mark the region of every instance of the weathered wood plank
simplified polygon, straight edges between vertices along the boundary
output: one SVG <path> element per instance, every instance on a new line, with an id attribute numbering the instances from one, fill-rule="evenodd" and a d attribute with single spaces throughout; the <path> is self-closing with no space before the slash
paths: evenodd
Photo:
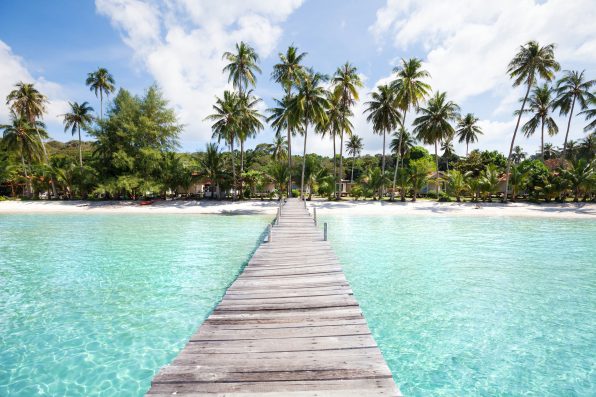
<path id="1" fill-rule="evenodd" d="M 259 396 L 280 397 L 328 396 L 333 397 L 400 396 L 386 364 L 374 340 L 331 246 L 327 243 L 300 201 L 290 199 L 283 209 L 279 224 L 272 229 L 272 241 L 259 247 L 242 273 L 228 289 L 222 300 L 191 338 L 172 364 L 163 368 L 154 378 L 148 396 L 223 396 L 252 397 Z"/>

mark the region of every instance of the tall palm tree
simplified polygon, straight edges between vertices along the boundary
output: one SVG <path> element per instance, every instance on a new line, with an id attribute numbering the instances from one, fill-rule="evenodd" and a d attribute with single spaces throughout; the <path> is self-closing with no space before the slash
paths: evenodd
<path id="1" fill-rule="evenodd" d="M 568 136 L 576 102 L 582 111 L 588 108 L 588 103 L 595 100 L 596 95 L 590 91 L 595 84 L 596 86 L 596 80 L 587 80 L 584 76 L 585 70 L 581 72 L 577 71 L 570 71 L 566 70 L 563 77 L 557 82 L 556 87 L 557 98 L 554 103 L 554 107 L 559 109 L 561 115 L 569 115 L 564 143 L 563 145 L 562 158 L 565 159 Z"/>
<path id="2" fill-rule="evenodd" d="M 395 92 L 387 85 L 377 86 L 377 90 L 371 94 L 371 100 L 364 103 L 367 107 L 364 112 L 369 113 L 367 117 L 367 121 L 372 123 L 373 132 L 383 136 L 382 159 L 382 172 L 385 172 L 385 157 L 386 135 L 399 126 L 402 122 L 401 115 L 396 105 L 396 101 Z"/>
<path id="3" fill-rule="evenodd" d="M 256 85 L 256 77 L 255 72 L 261 73 L 261 70 L 258 65 L 259 57 L 255 50 L 249 45 L 243 42 L 241 42 L 236 44 L 236 52 L 225 52 L 221 58 L 229 63 L 223 68 L 223 72 L 228 74 L 228 81 L 241 93 L 247 90 L 249 85 L 255 87 Z"/>
<path id="4" fill-rule="evenodd" d="M 340 141 L 339 156 L 339 171 L 337 177 L 337 185 L 341 187 L 341 182 L 343 175 L 343 143 L 344 133 L 351 134 L 351 131 L 346 130 L 344 126 L 345 120 L 351 112 L 350 108 L 354 106 L 359 99 L 358 89 L 364 86 L 363 82 L 357 72 L 357 68 L 347 62 L 337 69 L 332 79 L 334 95 L 337 95 L 343 117 L 342 124 L 339 131 Z M 336 198 L 340 199 L 340 192 L 337 192 Z"/>
<path id="5" fill-rule="evenodd" d="M 99 67 L 96 71 L 89 73 L 86 80 L 86 84 L 95 94 L 97 98 L 99 93 L 100 103 L 100 120 L 103 120 L 103 100 L 104 94 L 107 98 L 115 89 L 115 80 L 106 68 Z"/>
<path id="6" fill-rule="evenodd" d="M 505 195 L 503 201 L 507 203 L 509 175 L 511 166 L 511 158 L 515 144 L 515 140 L 527 99 L 531 88 L 535 83 L 538 76 L 547 81 L 551 81 L 554 76 L 554 72 L 559 70 L 560 66 L 556 61 L 554 55 L 555 44 L 551 44 L 541 47 L 539 43 L 535 41 L 530 41 L 525 45 L 520 47 L 518 52 L 511 61 L 508 66 L 507 72 L 513 80 L 513 86 L 516 87 L 526 83 L 527 88 L 517 120 L 511 143 L 507 162 Z"/>
<path id="7" fill-rule="evenodd" d="M 404 159 L 406 155 L 410 153 L 411 149 L 416 145 L 416 140 L 414 136 L 407 131 L 404 127 L 400 127 L 400 129 L 393 133 L 393 137 L 390 143 L 389 147 L 392 153 L 395 153 L 396 157 L 399 149 L 401 148 L 399 155 L 401 163 L 399 167 L 403 168 Z"/>
<path id="8" fill-rule="evenodd" d="M 454 135 L 448 135 L 442 140 L 441 149 L 443 151 L 443 155 L 442 157 L 446 159 L 446 164 L 447 174 L 449 174 L 449 157 L 453 156 L 455 153 L 453 142 Z"/>
<path id="9" fill-rule="evenodd" d="M 238 96 L 238 129 L 237 134 L 240 144 L 240 167 L 241 175 L 244 171 L 244 144 L 246 139 L 254 137 L 264 127 L 261 121 L 266 118 L 258 112 L 257 106 L 261 99 L 252 95 L 252 90 L 245 92 L 240 92 Z"/>
<path id="10" fill-rule="evenodd" d="M 512 155 L 512 161 L 516 164 L 518 164 L 524 160 L 526 159 L 527 153 L 523 151 L 523 150 L 518 144 L 516 147 L 515 145 Z M 548 144 L 546 144 L 544 149 L 548 149 L 548 145 L 552 148 L 552 144 Z"/>
<path id="11" fill-rule="evenodd" d="M 289 46 L 285 54 L 279 53 L 280 62 L 274 65 L 271 77 L 274 81 L 282 85 L 285 93 L 285 98 L 289 99 L 291 96 L 292 88 L 299 83 L 299 79 L 304 73 L 304 68 L 301 62 L 308 53 L 299 53 L 297 47 Z M 289 123 L 286 123 L 284 127 L 287 131 L 288 155 L 288 167 L 290 171 L 290 175 L 288 181 L 288 197 L 291 197 L 291 192 L 292 180 L 291 176 L 292 164 L 291 138 L 296 132 Z"/>
<path id="12" fill-rule="evenodd" d="M 15 114 L 25 118 L 28 122 L 36 131 L 43 153 L 44 162 L 48 165 L 48 157 L 46 147 L 37 123 L 38 119 L 43 119 L 43 115 L 46 111 L 46 106 L 49 102 L 46 96 L 41 93 L 30 83 L 18 82 L 15 87 L 8 95 L 6 99 L 6 103 Z M 56 198 L 57 194 L 53 177 L 50 178 L 53 196 Z"/>
<path id="13" fill-rule="evenodd" d="M 528 100 L 528 109 L 525 110 L 526 113 L 531 113 L 532 117 L 522 127 L 522 131 L 526 137 L 533 135 L 540 125 L 541 129 L 541 153 L 542 161 L 544 161 L 544 128 L 547 127 L 547 131 L 550 136 L 552 136 L 558 133 L 558 127 L 555 121 L 550 115 L 551 108 L 553 107 L 552 90 L 546 83 L 542 86 L 535 86 Z"/>
<path id="14" fill-rule="evenodd" d="M 478 141 L 478 135 L 483 135 L 481 127 L 477 125 L 478 119 L 472 113 L 468 113 L 462 118 L 458 121 L 457 128 L 456 132 L 459 138 L 459 143 L 466 142 L 466 156 L 468 156 L 469 143 L 474 143 Z"/>
<path id="15" fill-rule="evenodd" d="M 11 124 L 0 125 L 0 127 L 3 131 L 3 135 L 2 142 L 8 151 L 14 151 L 20 157 L 24 176 L 27 181 L 28 190 L 27 194 L 32 192 L 31 181 L 28 176 L 28 170 L 31 166 L 31 162 L 40 159 L 42 155 L 40 136 L 47 136 L 44 124 L 39 121 L 35 121 L 37 124 L 35 129 L 26 118 L 18 116 L 15 112 L 11 112 L 10 118 Z"/>
<path id="16" fill-rule="evenodd" d="M 589 124 L 584 127 L 584 131 L 587 132 L 592 132 L 596 131 L 596 96 L 595 98 L 591 98 L 588 102 L 589 106 L 588 108 L 579 113 L 585 116 L 585 120 L 588 121 L 592 120 Z"/>
<path id="17" fill-rule="evenodd" d="M 360 155 L 363 149 L 363 143 L 362 138 L 357 135 L 353 134 L 347 142 L 346 147 L 348 154 L 352 156 L 351 180 L 352 184 L 354 180 L 354 172 L 355 158 Z"/>
<path id="18" fill-rule="evenodd" d="M 303 159 L 301 181 L 301 199 L 304 199 L 304 182 L 308 126 L 312 124 L 316 125 L 324 121 L 327 117 L 326 110 L 329 104 L 325 94 L 325 90 L 322 84 L 325 79 L 323 75 L 309 70 L 307 74 L 302 77 L 297 88 L 297 93 L 290 103 L 289 110 L 292 115 L 291 118 L 299 120 L 302 125 L 304 137 Z"/>
<path id="19" fill-rule="evenodd" d="M 287 142 L 284 136 L 280 134 L 276 134 L 273 142 L 271 151 L 271 155 L 274 160 L 279 161 L 286 158 L 288 154 L 287 146 Z"/>
<path id="20" fill-rule="evenodd" d="M 391 88 L 396 92 L 396 104 L 403 112 L 403 116 L 401 122 L 402 126 L 406 127 L 406 120 L 407 112 L 412 108 L 417 109 L 422 101 L 431 94 L 431 86 L 423 81 L 431 76 L 426 70 L 422 69 L 422 61 L 417 58 L 411 58 L 407 60 L 401 59 L 401 64 L 393 69 L 396 75 L 396 79 L 391 84 Z M 396 164 L 394 172 L 393 191 L 395 191 L 395 186 L 399 161 L 399 155 L 396 159 Z M 397 154 L 401 153 L 401 145 L 404 137 L 400 135 L 400 148 Z"/>
<path id="21" fill-rule="evenodd" d="M 89 106 L 88 102 L 84 102 L 80 104 L 76 102 L 69 102 L 69 104 L 71 111 L 63 115 L 64 121 L 64 131 L 66 132 L 70 129 L 73 136 L 78 130 L 79 150 L 80 167 L 83 167 L 82 154 L 81 127 L 87 128 L 93 119 L 91 113 L 94 109 Z"/>
<path id="22" fill-rule="evenodd" d="M 414 132 L 417 136 L 417 139 L 427 144 L 434 144 L 435 150 L 435 158 L 437 170 L 436 175 L 436 181 L 437 195 L 439 191 L 438 151 L 438 143 L 449 137 L 454 135 L 455 131 L 451 123 L 459 118 L 459 106 L 452 101 L 448 101 L 445 92 L 436 92 L 434 96 L 429 100 L 426 108 L 420 108 L 418 113 L 422 114 L 414 120 Z"/>
<path id="23" fill-rule="evenodd" d="M 222 139 L 229 145 L 232 159 L 233 189 L 233 198 L 236 198 L 237 181 L 235 161 L 234 144 L 238 139 L 237 131 L 239 130 L 240 109 L 240 100 L 238 94 L 234 92 L 226 90 L 222 98 L 216 97 L 216 102 L 213 106 L 214 113 L 206 117 L 205 120 L 209 120 L 215 122 L 212 124 L 213 138 L 217 138 L 219 143 Z"/>

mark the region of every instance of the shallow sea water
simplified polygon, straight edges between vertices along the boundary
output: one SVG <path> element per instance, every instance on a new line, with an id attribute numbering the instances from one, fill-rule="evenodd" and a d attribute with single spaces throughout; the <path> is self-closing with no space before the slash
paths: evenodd
<path id="1" fill-rule="evenodd" d="M 374 335 L 402 392 L 406 396 L 596 396 L 596 221 L 497 217 L 406 216 L 398 217 L 366 216 L 320 216 L 320 224 L 328 221 L 330 238 Z"/>
<path id="2" fill-rule="evenodd" d="M 260 216 L 171 215 L 0 215 L 0 396 L 142 396 L 149 387 L 153 375 L 164 365 L 170 362 L 218 301 L 253 252 L 269 218 Z"/>

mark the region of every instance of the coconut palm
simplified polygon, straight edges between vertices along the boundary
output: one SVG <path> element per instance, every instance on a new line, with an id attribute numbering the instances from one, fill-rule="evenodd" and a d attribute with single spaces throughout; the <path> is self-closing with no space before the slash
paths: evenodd
<path id="1" fill-rule="evenodd" d="M 401 145 L 401 151 L 399 155 L 401 162 L 400 167 L 404 168 L 403 167 L 404 158 L 409 154 L 411 150 L 416 144 L 416 140 L 414 136 L 407 131 L 404 127 L 400 127 L 397 131 L 393 133 L 393 137 L 390 143 L 389 147 L 392 153 L 393 153 L 397 156 L 397 152 Z"/>
<path id="2" fill-rule="evenodd" d="M 596 133 L 591 133 L 585 138 L 580 142 L 579 151 L 579 155 L 584 158 L 588 159 L 588 162 L 592 160 L 596 154 Z"/>
<path id="3" fill-rule="evenodd" d="M 256 86 L 256 77 L 255 72 L 261 73 L 261 70 L 258 65 L 259 57 L 255 50 L 249 45 L 243 42 L 241 42 L 236 44 L 236 50 L 234 53 L 230 52 L 225 52 L 221 58 L 229 63 L 223 68 L 223 72 L 228 74 L 228 81 L 241 93 L 245 92 L 248 88 L 248 86 Z"/>
<path id="4" fill-rule="evenodd" d="M 354 179 L 353 178 L 354 172 L 355 158 L 360 155 L 363 149 L 363 143 L 362 138 L 357 135 L 352 134 L 350 137 L 346 145 L 347 153 L 352 156 L 352 162 L 351 177 L 350 181 L 353 183 Z"/>
<path id="5" fill-rule="evenodd" d="M 411 58 L 407 60 L 401 59 L 401 64 L 392 70 L 396 75 L 396 79 L 391 83 L 391 87 L 394 91 L 396 96 L 396 106 L 403 111 L 403 115 L 401 120 L 401 124 L 405 129 L 407 112 L 412 108 L 417 109 L 422 101 L 431 94 L 431 86 L 422 80 L 430 78 L 430 74 L 426 70 L 422 69 L 422 63 L 420 59 L 416 58 Z M 397 170 L 399 162 L 399 156 L 397 156 L 395 165 L 393 191 L 395 191 L 395 182 Z M 400 138 L 400 149 L 396 152 L 401 153 L 401 147 L 403 140 L 403 134 Z"/>
<path id="6" fill-rule="evenodd" d="M 541 131 L 541 156 L 543 161 L 545 160 L 544 153 L 544 128 L 547 127 L 547 131 L 550 136 L 553 136 L 558 133 L 558 127 L 555 121 L 550 115 L 551 108 L 553 107 L 552 94 L 552 90 L 546 83 L 542 86 L 538 86 L 533 89 L 531 95 L 528 99 L 528 108 L 524 111 L 532 114 L 531 119 L 526 122 L 522 127 L 522 131 L 526 137 L 532 136 L 540 125 Z"/>
<path id="7" fill-rule="evenodd" d="M 267 174 L 271 180 L 275 185 L 278 191 L 280 201 L 282 199 L 284 190 L 290 175 L 290 172 L 287 164 L 280 162 L 276 161 L 269 165 L 268 169 Z"/>
<path id="8" fill-rule="evenodd" d="M 472 113 L 468 113 L 462 118 L 458 121 L 457 128 L 456 132 L 459 138 L 458 142 L 461 143 L 466 142 L 466 156 L 468 156 L 469 143 L 474 143 L 478 141 L 478 135 L 483 135 L 481 127 L 477 125 L 478 119 Z"/>
<path id="9" fill-rule="evenodd" d="M 521 167 L 516 165 L 511 168 L 510 181 L 512 189 L 511 192 L 511 197 L 512 195 L 511 201 L 515 201 L 518 194 L 524 185 L 526 178 L 524 173 L 522 172 Z"/>
<path id="10" fill-rule="evenodd" d="M 396 99 L 395 92 L 387 85 L 377 86 L 377 90 L 371 94 L 371 100 L 364 103 L 367 107 L 364 112 L 368 114 L 367 121 L 372 123 L 373 132 L 383 136 L 382 157 L 382 171 L 385 172 L 385 157 L 386 135 L 401 125 L 401 115 L 396 105 Z"/>
<path id="11" fill-rule="evenodd" d="M 272 146 L 271 155 L 273 159 L 279 162 L 283 159 L 285 159 L 288 154 L 287 146 L 287 142 L 284 136 L 276 133 Z"/>
<path id="12" fill-rule="evenodd" d="M 465 180 L 465 176 L 460 172 L 455 170 L 449 174 L 448 183 L 448 188 L 451 194 L 455 196 L 457 202 L 461 202 L 461 196 L 464 195 L 468 188 L 467 184 Z"/>
<path id="13" fill-rule="evenodd" d="M 302 125 L 304 138 L 303 159 L 301 181 L 301 199 L 304 199 L 304 179 L 308 130 L 308 126 L 312 124 L 316 125 L 324 121 L 327 117 L 326 110 L 329 104 L 325 94 L 325 90 L 322 84 L 325 79 L 323 75 L 310 70 L 301 78 L 297 89 L 297 93 L 289 105 L 289 111 L 292 119 L 298 120 Z"/>
<path id="14" fill-rule="evenodd" d="M 99 93 L 100 103 L 100 120 L 104 119 L 103 118 L 103 100 L 104 94 L 107 98 L 115 89 L 115 81 L 113 77 L 106 68 L 99 67 L 96 71 L 89 73 L 86 80 L 86 84 L 95 94 L 97 98 Z"/>
<path id="15" fill-rule="evenodd" d="M 523 150 L 518 144 L 514 149 L 512 155 L 512 159 L 513 163 L 518 164 L 523 161 L 527 157 L 527 153 L 523 151 Z M 547 143 L 545 146 L 546 149 L 546 145 L 549 145 Z M 551 146 L 552 148 L 552 143 Z"/>
<path id="16" fill-rule="evenodd" d="M 343 141 L 345 132 L 350 136 L 352 131 L 345 128 L 345 123 L 348 116 L 352 114 L 350 108 L 354 106 L 359 99 L 358 89 L 364 86 L 363 82 L 357 72 L 357 68 L 347 62 L 337 69 L 332 80 L 334 94 L 337 95 L 343 119 L 340 125 L 339 136 L 340 136 L 339 161 L 339 171 L 337 177 L 338 186 L 341 186 L 341 182 L 343 175 Z M 337 197 L 339 200 L 339 191 Z"/>
<path id="17" fill-rule="evenodd" d="M 304 68 L 301 63 L 307 53 L 299 53 L 297 47 L 289 46 L 285 54 L 279 53 L 280 62 L 274 65 L 271 77 L 274 81 L 282 85 L 285 92 L 285 100 L 289 100 L 291 96 L 292 87 L 298 84 L 300 78 L 304 73 Z M 292 182 L 291 178 L 292 162 L 291 138 L 296 132 L 291 124 L 286 122 L 281 128 L 285 128 L 287 131 L 288 155 L 288 167 L 290 171 L 290 176 L 288 180 L 288 197 L 291 197 L 291 188 Z"/>
<path id="18" fill-rule="evenodd" d="M 70 128 L 72 135 L 78 132 L 79 148 L 79 153 L 80 167 L 83 167 L 82 154 L 81 127 L 88 128 L 93 119 L 91 113 L 94 109 L 89 106 L 88 102 L 84 102 L 80 104 L 76 102 L 68 102 L 71 109 L 70 112 L 62 115 L 64 119 L 64 131 L 67 132 Z"/>
<path id="19" fill-rule="evenodd" d="M 492 195 L 498 192 L 498 186 L 500 181 L 499 174 L 497 167 L 493 164 L 489 164 L 484 171 L 480 174 L 480 189 L 483 194 L 484 192 L 484 200 L 492 201 Z"/>
<path id="20" fill-rule="evenodd" d="M 208 178 L 215 187 L 215 192 L 219 200 L 220 197 L 220 185 L 224 179 L 223 164 L 223 157 L 217 144 L 213 143 L 208 143 L 206 146 L 205 156 L 201 158 L 200 164 L 203 171 L 202 173 L 204 177 Z"/>
<path id="21" fill-rule="evenodd" d="M 520 123 L 531 88 L 536 81 L 537 77 L 540 77 L 547 81 L 551 81 L 554 76 L 554 72 L 559 70 L 560 66 L 556 61 L 554 55 L 555 44 L 551 44 L 541 47 L 539 43 L 535 41 L 530 41 L 525 45 L 520 47 L 518 52 L 511 61 L 508 66 L 507 72 L 513 80 L 513 86 L 516 87 L 526 83 L 527 88 L 518 116 L 515 129 L 512 138 L 507 162 L 506 175 L 506 185 L 505 189 L 504 202 L 507 202 L 509 176 L 511 165 L 511 159 L 517 133 Z"/>
<path id="22" fill-rule="evenodd" d="M 448 101 L 445 92 L 436 92 L 434 96 L 428 101 L 427 107 L 419 109 L 420 116 L 415 119 L 414 124 L 414 132 L 417 136 L 417 139 L 427 144 L 433 144 L 435 148 L 435 158 L 437 170 L 436 175 L 436 183 L 437 195 L 439 191 L 438 154 L 438 144 L 443 140 L 454 135 L 455 131 L 451 123 L 459 118 L 459 106 L 452 101 Z"/>
<path id="23" fill-rule="evenodd" d="M 241 175 L 244 171 L 244 143 L 249 138 L 253 138 L 258 132 L 264 128 L 262 122 L 266 118 L 258 112 L 257 106 L 261 99 L 252 95 L 252 90 L 245 92 L 240 92 L 238 95 L 238 113 L 237 134 L 240 145 L 240 167 Z"/>
<path id="24" fill-rule="evenodd" d="M 443 140 L 441 144 L 441 149 L 443 152 L 443 156 L 441 157 L 445 158 L 446 162 L 446 166 L 447 174 L 449 174 L 449 157 L 455 155 L 455 152 L 453 144 L 453 140 L 454 136 L 452 135 L 447 135 Z"/>
<path id="25" fill-rule="evenodd" d="M 594 183 L 594 162 L 589 162 L 585 159 L 581 159 L 578 161 L 573 163 L 571 169 L 562 171 L 564 178 L 570 183 L 574 196 L 574 202 L 579 202 L 579 197 L 582 191 L 587 191 L 589 185 Z"/>
<path id="26" fill-rule="evenodd" d="M 579 113 L 585 116 L 585 120 L 588 121 L 593 120 L 583 128 L 585 132 L 592 132 L 596 131 L 596 98 L 594 97 L 587 101 L 589 105 L 588 108 Z"/>
<path id="27" fill-rule="evenodd" d="M 43 115 L 46 111 L 46 107 L 49 102 L 46 96 L 41 93 L 30 83 L 18 82 L 15 87 L 8 95 L 6 99 L 6 103 L 13 112 L 21 117 L 24 117 L 27 121 L 36 131 L 43 153 L 44 162 L 47 164 L 48 160 L 47 150 L 37 123 L 38 119 L 43 119 Z M 50 178 L 53 196 L 57 196 L 56 190 L 53 178 Z"/>
<path id="28" fill-rule="evenodd" d="M 552 143 L 545 143 L 544 148 L 544 155 L 546 160 L 551 159 L 557 156 L 558 155 L 557 151 Z M 522 161 L 525 157 L 525 153 L 524 152 L 524 158 L 523 156 Z"/>

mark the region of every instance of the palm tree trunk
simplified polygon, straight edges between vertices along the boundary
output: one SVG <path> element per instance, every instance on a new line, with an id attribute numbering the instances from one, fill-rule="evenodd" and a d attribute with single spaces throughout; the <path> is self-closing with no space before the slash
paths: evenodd
<path id="1" fill-rule="evenodd" d="M 399 163 L 402 142 L 403 136 L 403 130 L 400 131 L 400 136 L 398 146 L 398 150 L 396 154 L 396 160 L 394 172 L 393 183 L 392 191 L 390 201 L 394 201 L 396 182 L 397 174 L 397 170 Z M 404 112 L 402 122 L 402 127 L 405 126 L 406 115 L 406 111 L 404 109 Z"/>
<path id="2" fill-rule="evenodd" d="M 563 161 L 566 157 L 566 152 L 567 146 L 568 136 L 570 129 L 571 120 L 573 115 L 575 100 L 576 100 L 576 96 L 574 95 L 571 108 L 565 137 L 562 154 Z"/>
<path id="3" fill-rule="evenodd" d="M 506 174 L 506 181 L 505 192 L 503 202 L 507 203 L 508 191 L 509 177 L 511 166 L 511 159 L 513 151 L 516 136 L 519 126 L 525 105 L 532 85 L 532 79 L 531 76 L 528 80 L 527 89 L 522 105 L 516 124 L 510 147 L 510 149 L 507 161 Z"/>
<path id="4" fill-rule="evenodd" d="M 337 178 L 337 171 L 336 152 L 336 143 L 335 134 L 330 134 L 332 135 L 333 143 L 333 159 L 334 173 L 333 196 L 336 197 L 337 193 L 337 183 L 335 182 Z"/>
<path id="5" fill-rule="evenodd" d="M 339 200 L 341 197 L 342 190 L 342 186 L 343 166 L 343 129 L 340 133 L 340 150 L 339 155 L 340 153 L 339 163 L 338 184 L 339 190 L 337 193 L 337 199 Z"/>
<path id="6" fill-rule="evenodd" d="M 103 93 L 101 89 L 100 90 L 100 121 L 103 121 Z"/>
<path id="7" fill-rule="evenodd" d="M 236 198 L 236 191 L 237 183 L 236 174 L 235 161 L 234 144 L 234 140 L 232 139 L 230 144 L 230 148 L 232 160 L 233 181 L 232 194 L 233 199 L 235 200 Z"/>
<path id="8" fill-rule="evenodd" d="M 78 130 L 79 148 L 79 153 L 80 165 L 81 169 L 83 167 L 82 156 L 82 144 L 81 137 L 80 126 L 78 126 Z"/>
<path id="9" fill-rule="evenodd" d="M 300 198 L 303 200 L 305 199 L 304 192 L 304 187 L 305 167 L 307 141 L 307 137 L 308 123 L 305 124 L 304 136 L 303 157 L 302 171 L 301 178 L 301 194 Z"/>
<path id="10" fill-rule="evenodd" d="M 385 165 L 386 161 L 385 157 L 386 153 L 385 151 L 386 141 L 386 132 L 387 131 L 383 130 L 383 138 L 382 157 L 382 171 L 384 174 L 385 170 Z"/>
<path id="11" fill-rule="evenodd" d="M 354 167 L 355 163 L 356 151 L 354 151 L 353 156 L 352 166 L 351 171 L 351 178 L 350 180 L 352 184 L 353 182 Z"/>
<path id="12" fill-rule="evenodd" d="M 438 142 L 439 141 L 435 140 L 435 151 L 436 171 L 436 189 L 437 197 L 439 194 L 439 170 L 438 151 Z"/>
<path id="13" fill-rule="evenodd" d="M 32 190 L 31 182 L 29 178 L 28 177 L 27 169 L 23 154 L 21 149 L 21 158 L 23 169 L 26 181 L 23 194 L 25 195 L 29 195 Z M 25 186 L 26 188 L 26 193 L 25 190 Z"/>
<path id="14" fill-rule="evenodd" d="M 542 161 L 544 164 L 545 159 L 544 150 L 544 118 L 542 119 L 541 130 L 541 153 Z"/>
<path id="15" fill-rule="evenodd" d="M 243 198 L 243 179 L 244 167 L 243 169 L 244 161 L 244 141 L 242 138 L 240 141 L 241 154 L 241 159 L 240 178 L 240 189 L 239 187 L 240 193 L 240 200 L 244 199 Z"/>
<path id="16" fill-rule="evenodd" d="M 466 141 L 466 157 L 468 157 L 469 153 L 468 151 L 469 147 L 469 142 Z"/>
<path id="17" fill-rule="evenodd" d="M 44 156 L 45 164 L 49 165 L 48 157 L 46 148 L 44 143 L 39 132 L 37 125 L 36 126 L 35 121 L 34 119 L 33 123 L 35 126 L 35 130 L 40 141 L 42 148 Z M 57 197 L 57 194 L 54 181 L 53 176 L 50 176 L 50 180 L 52 188 L 52 193 L 54 197 Z"/>
<path id="18" fill-rule="evenodd" d="M 291 132 L 290 127 L 288 127 L 287 131 L 288 153 L 288 167 L 289 172 L 288 189 L 287 197 L 290 198 L 292 197 L 292 160 L 291 139 Z"/>

